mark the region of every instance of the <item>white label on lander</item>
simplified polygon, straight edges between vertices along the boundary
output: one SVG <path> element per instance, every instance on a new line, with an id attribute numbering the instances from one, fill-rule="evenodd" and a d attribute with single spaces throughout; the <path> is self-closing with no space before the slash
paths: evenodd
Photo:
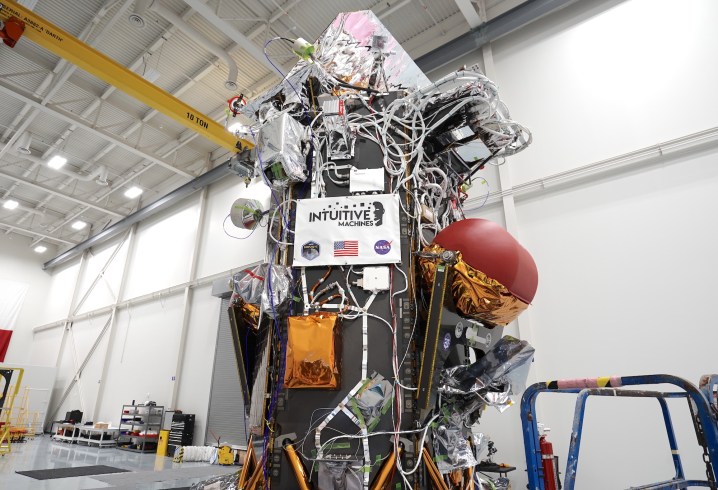
<path id="1" fill-rule="evenodd" d="M 384 168 L 372 169 L 359 169 L 353 166 L 350 171 L 350 194 L 359 193 L 380 192 L 384 192 L 384 182 L 385 172 Z"/>
<path id="2" fill-rule="evenodd" d="M 400 208 L 398 195 L 382 194 L 298 200 L 294 239 L 294 266 L 356 265 L 397 263 L 401 262 L 399 212 Z"/>

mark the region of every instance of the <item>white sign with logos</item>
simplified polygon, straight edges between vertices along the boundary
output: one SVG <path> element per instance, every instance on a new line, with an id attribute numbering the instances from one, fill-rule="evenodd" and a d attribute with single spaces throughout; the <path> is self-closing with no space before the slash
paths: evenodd
<path id="1" fill-rule="evenodd" d="M 392 194 L 382 194 L 298 200 L 294 239 L 294 266 L 356 265 L 397 263 L 401 262 L 400 231 L 399 213 L 400 209 L 399 196 Z"/>

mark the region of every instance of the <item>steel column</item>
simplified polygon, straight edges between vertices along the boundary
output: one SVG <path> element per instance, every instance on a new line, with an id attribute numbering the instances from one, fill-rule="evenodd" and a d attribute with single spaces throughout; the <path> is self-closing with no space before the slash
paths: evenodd
<path id="1" fill-rule="evenodd" d="M 184 355 L 185 355 L 187 331 L 189 327 L 191 313 L 193 292 L 191 287 L 187 285 L 184 290 L 183 299 L 183 314 L 176 360 L 176 365 L 172 385 L 170 401 L 170 407 L 176 407 L 182 378 Z M 198 259 L 202 243 L 204 226 L 206 221 L 208 188 L 206 186 L 200 194 L 198 224 L 192 256 L 190 261 L 189 282 L 196 281 Z"/>
<path id="2" fill-rule="evenodd" d="M 132 228 L 120 242 L 110 256 L 91 284 L 78 303 L 71 315 L 73 316 L 77 314 L 96 286 L 117 255 L 127 239 L 130 233 L 132 233 Z"/>
<path id="3" fill-rule="evenodd" d="M 66 343 L 69 330 L 72 325 L 70 318 L 73 312 L 74 304 L 76 301 L 82 277 L 86 267 L 88 251 L 86 251 L 81 258 L 78 274 L 76 277 L 72 295 L 68 311 L 68 315 L 66 319 L 62 321 L 63 329 L 62 335 L 55 363 L 56 370 L 59 371 Z M 49 408 L 52 404 L 54 395 L 51 391 L 50 399 L 48 402 L 48 414 L 49 412 Z M 37 332 L 33 329 L 33 336 Z"/>
<path id="4" fill-rule="evenodd" d="M 105 325 L 96 338 L 90 350 L 86 355 L 81 364 L 78 365 L 77 354 L 74 341 L 74 335 L 72 331 L 73 321 L 71 320 L 79 311 L 104 274 L 128 239 L 132 240 L 134 229 L 131 229 L 125 237 L 118 244 L 115 249 L 84 294 L 81 299 L 77 301 L 87 261 L 88 249 L 83 255 L 83 261 L 77 279 L 71 302 L 71 305 L 66 322 L 67 327 L 61 343 L 63 349 L 66 342 L 66 331 L 72 337 L 73 359 L 76 372 L 72 380 L 65 390 L 60 400 L 54 408 L 53 416 L 70 393 L 73 386 L 77 384 L 80 391 L 81 405 L 83 402 L 81 384 L 80 380 L 82 372 L 94 353 L 108 328 L 114 325 L 116 311 L 112 309 L 110 316 Z M 58 357 L 57 369 L 59 369 L 60 365 L 60 358 Z M 95 398 L 95 407 L 97 407 L 97 398 Z M 127 256 L 126 261 L 130 258 Z"/>
<path id="5" fill-rule="evenodd" d="M 110 362 L 110 347 L 114 344 L 116 333 L 117 314 L 119 309 L 118 306 L 123 297 L 127 282 L 127 278 L 131 259 L 134 249 L 136 241 L 136 233 L 137 225 L 133 225 L 130 229 L 127 243 L 128 247 L 123 266 L 123 270 L 115 302 L 111 311 L 111 319 L 109 336 L 103 361 L 95 403 L 95 407 L 93 415 L 93 420 L 98 420 L 102 399 L 104 393 L 105 381 Z M 118 249 L 122 246 L 122 242 L 118 247 Z"/>
<path id="6" fill-rule="evenodd" d="M 91 347 L 88 353 L 81 364 L 76 370 L 70 383 L 66 388 L 59 400 L 52 409 L 48 410 L 48 414 L 50 414 L 50 419 L 53 420 L 57 414 L 57 412 L 69 395 L 74 386 L 79 380 L 84 369 L 107 331 L 113 320 L 114 315 L 111 315 L 105 323 L 100 333 Z"/>

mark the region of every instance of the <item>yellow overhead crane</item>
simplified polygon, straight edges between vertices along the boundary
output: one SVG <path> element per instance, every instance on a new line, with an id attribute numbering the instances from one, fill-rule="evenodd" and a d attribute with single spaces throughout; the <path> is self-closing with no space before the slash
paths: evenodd
<path id="1" fill-rule="evenodd" d="M 0 0 L 0 18 L 5 24 L 5 34 L 1 35 L 3 41 L 11 47 L 19 37 L 17 32 L 53 53 L 122 91 L 229 151 L 236 151 L 238 142 L 245 148 L 254 146 L 252 142 L 237 138 L 220 124 L 181 101 L 110 58 L 67 33 L 38 15 L 12 0 Z"/>

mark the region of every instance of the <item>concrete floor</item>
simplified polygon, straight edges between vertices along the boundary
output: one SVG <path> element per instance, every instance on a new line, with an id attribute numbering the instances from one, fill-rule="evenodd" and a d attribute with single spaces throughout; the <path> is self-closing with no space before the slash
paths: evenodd
<path id="1" fill-rule="evenodd" d="M 48 434 L 25 443 L 13 444 L 11 453 L 0 457 L 0 489 L 15 490 L 76 490 L 116 488 L 106 483 L 87 477 L 66 478 L 49 480 L 38 480 L 14 473 L 18 471 L 59 468 L 95 465 L 106 465 L 136 472 L 143 471 L 155 471 L 210 465 L 203 463 L 189 463 L 175 464 L 170 457 L 158 457 L 154 454 L 144 454 L 125 451 L 113 448 L 96 448 L 82 445 L 52 442 Z M 134 485 L 137 490 L 156 490 L 190 486 L 203 478 L 186 478 L 177 480 Z"/>

